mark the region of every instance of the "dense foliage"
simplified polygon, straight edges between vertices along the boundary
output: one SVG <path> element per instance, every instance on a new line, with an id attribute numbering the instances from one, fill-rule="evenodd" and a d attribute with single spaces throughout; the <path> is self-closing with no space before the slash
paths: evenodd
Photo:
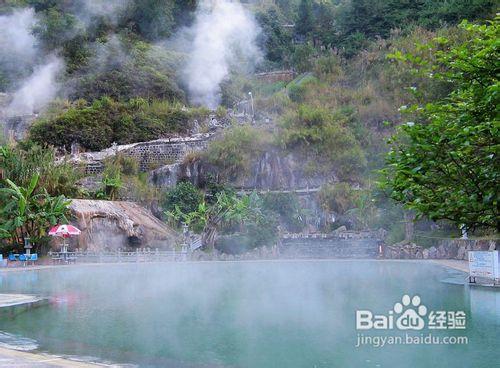
<path id="1" fill-rule="evenodd" d="M 500 145 L 499 96 L 500 86 L 498 78 L 500 54 L 498 42 L 500 31 L 499 18 L 486 25 L 473 25 L 466 22 L 461 25 L 468 33 L 468 39 L 459 45 L 447 47 L 450 42 L 444 38 L 437 39 L 426 47 L 436 50 L 437 45 L 445 45 L 445 50 L 435 52 L 436 60 L 433 65 L 414 56 L 397 53 L 394 57 L 413 64 L 423 72 L 435 78 L 453 82 L 454 88 L 447 98 L 421 107 L 416 105 L 418 121 L 401 126 L 401 136 L 397 138 L 388 159 L 389 167 L 385 172 L 390 176 L 388 182 L 393 198 L 415 211 L 421 216 L 427 216 L 433 220 L 446 219 L 470 229 L 481 227 L 499 229 L 499 184 L 500 174 L 499 149 Z"/>
<path id="2" fill-rule="evenodd" d="M 268 211 L 274 213 L 278 219 L 281 226 L 286 230 L 293 233 L 297 233 L 304 229 L 305 225 L 305 217 L 307 214 L 299 200 L 298 196 L 294 193 L 274 193 L 270 192 L 262 194 L 263 208 Z"/>
<path id="3" fill-rule="evenodd" d="M 249 126 L 236 126 L 227 130 L 221 138 L 211 143 L 207 152 L 206 156 L 209 162 L 217 166 L 220 171 L 222 176 L 227 180 L 243 177 L 249 174 L 251 167 L 255 160 L 261 156 L 269 146 L 269 137 L 257 129 Z"/>
<path id="4" fill-rule="evenodd" d="M 217 241 L 219 233 L 233 234 L 237 232 L 241 236 L 248 238 L 248 248 L 265 245 L 273 242 L 277 234 L 277 224 L 272 214 L 266 211 L 260 197 L 255 194 L 238 196 L 234 191 L 226 190 L 218 192 L 210 200 L 197 189 L 188 183 L 180 182 L 166 194 L 167 200 L 164 205 L 165 214 L 174 226 L 183 223 L 196 232 L 201 232 L 202 243 L 205 248 L 213 250 Z"/>
<path id="5" fill-rule="evenodd" d="M 266 1 L 258 8 L 258 18 L 266 34 L 265 41 L 268 59 L 289 66 L 295 50 L 299 50 L 302 43 L 309 41 L 315 45 L 327 48 L 335 48 L 348 57 L 354 56 L 361 50 L 368 47 L 371 40 L 389 37 L 392 31 L 397 30 L 407 33 L 417 26 L 433 29 L 457 24 L 463 19 L 474 20 L 493 16 L 498 9 L 498 4 L 491 0 L 476 0 L 472 1 L 454 0 L 344 0 L 337 1 L 300 0 Z M 277 21 L 283 24 L 295 24 L 293 28 L 284 29 L 276 25 Z"/>
<path id="6" fill-rule="evenodd" d="M 305 105 L 300 105 L 297 112 L 291 112 L 284 117 L 278 137 L 279 143 L 286 149 L 301 152 L 306 160 L 305 165 L 308 171 L 326 173 L 334 172 L 341 180 L 355 180 L 359 178 L 366 163 L 364 154 L 355 137 L 346 127 L 349 116 L 341 113 L 333 114 L 326 110 Z"/>
<path id="7" fill-rule="evenodd" d="M 165 194 L 162 204 L 163 210 L 173 213 L 178 210 L 182 213 L 186 214 L 194 212 L 198 209 L 198 207 L 202 202 L 204 198 L 203 193 L 197 188 L 189 182 L 180 182 L 173 188 L 167 192 Z"/>
<path id="8" fill-rule="evenodd" d="M 62 195 L 55 197 L 48 194 L 45 188 L 39 186 L 39 174 L 34 174 L 31 178 L 28 185 L 24 187 L 20 186 L 8 179 L 5 179 L 5 187 L 0 187 L 0 238 L 6 239 L 11 249 L 16 248 L 21 251 L 26 239 L 30 239 L 35 246 L 35 251 L 43 243 L 50 227 L 60 222 L 67 222 L 66 216 L 70 202 Z"/>
<path id="9" fill-rule="evenodd" d="M 0 146 L 0 178 L 8 179 L 22 187 L 27 187 L 35 174 L 38 174 L 39 178 L 37 184 L 40 187 L 45 189 L 52 196 L 64 195 L 67 197 L 74 197 L 80 195 L 80 190 L 77 183 L 82 176 L 82 174 L 78 169 L 64 160 L 56 161 L 55 150 L 51 148 L 45 148 L 35 145 L 28 145 L 25 147 L 19 145 L 15 147 Z M 0 181 L 0 188 L 6 184 Z"/>
<path id="10" fill-rule="evenodd" d="M 109 98 L 102 98 L 90 104 L 80 100 L 67 108 L 53 112 L 47 118 L 37 121 L 31 129 L 30 134 L 31 139 L 40 143 L 69 148 L 73 142 L 79 143 L 82 147 L 92 150 L 99 150 L 110 147 L 112 143 L 123 144 L 156 139 L 175 133 L 186 133 L 190 127 L 189 122 L 190 116 L 189 112 L 183 109 L 182 105 L 174 104 L 164 101 L 155 101 L 149 102 L 143 99 L 134 99 L 127 102 L 119 102 Z"/>

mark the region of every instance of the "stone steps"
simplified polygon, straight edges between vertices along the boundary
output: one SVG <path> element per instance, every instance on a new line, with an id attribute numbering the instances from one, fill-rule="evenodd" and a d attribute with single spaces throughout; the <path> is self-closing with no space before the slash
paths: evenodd
<path id="1" fill-rule="evenodd" d="M 283 242 L 281 250 L 281 255 L 285 257 L 304 258 L 377 258 L 379 254 L 378 249 L 378 240 L 374 239 L 346 240 L 330 239 L 288 239 Z"/>

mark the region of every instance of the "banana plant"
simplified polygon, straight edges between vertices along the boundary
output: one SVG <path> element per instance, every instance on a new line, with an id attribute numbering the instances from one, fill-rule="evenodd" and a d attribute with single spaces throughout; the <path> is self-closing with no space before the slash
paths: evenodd
<path id="1" fill-rule="evenodd" d="M 8 179 L 4 180 L 8 187 L 0 188 L 0 202 L 1 206 L 0 215 L 0 237 L 10 239 L 11 243 L 21 246 L 27 237 L 37 241 L 47 234 L 47 228 L 60 222 L 67 222 L 66 215 L 70 201 L 63 196 L 51 197 L 46 190 L 37 188 L 39 178 L 39 174 L 35 173 L 31 178 L 28 186 L 24 187 L 20 186 Z"/>

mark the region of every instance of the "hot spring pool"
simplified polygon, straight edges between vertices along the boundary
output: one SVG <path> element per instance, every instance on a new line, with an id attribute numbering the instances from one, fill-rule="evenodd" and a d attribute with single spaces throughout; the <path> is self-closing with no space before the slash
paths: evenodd
<path id="1" fill-rule="evenodd" d="M 0 317 L 0 344 L 32 346 L 39 351 L 101 361 L 135 364 L 144 367 L 243 367 L 272 368 L 317 367 L 432 367 L 494 367 L 500 359 L 500 292 L 484 288 L 475 288 L 441 281 L 462 281 L 465 274 L 424 262 L 330 261 L 285 261 L 273 262 L 144 264 L 69 267 L 47 270 L 0 274 L 0 292 L 33 293 L 51 297 L 51 304 L 22 313 L 13 318 Z M 368 336 L 386 336 L 406 333 L 398 330 L 385 331 L 379 330 L 357 331 L 355 321 L 356 309 L 370 310 L 377 314 L 387 314 L 404 294 L 419 295 L 427 310 L 466 311 L 466 330 L 424 330 L 410 332 L 416 335 L 431 333 L 436 336 L 466 336 L 469 344 L 449 345 L 388 345 L 381 347 L 366 345 L 358 346 L 358 333 Z"/>

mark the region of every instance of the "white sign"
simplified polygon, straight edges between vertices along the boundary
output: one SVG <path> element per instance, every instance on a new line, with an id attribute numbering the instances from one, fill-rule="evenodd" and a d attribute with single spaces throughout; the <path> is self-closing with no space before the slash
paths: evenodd
<path id="1" fill-rule="evenodd" d="M 480 277 L 492 279 L 496 279 L 500 278 L 499 251 L 468 251 L 469 259 L 469 264 L 470 276 L 476 277 Z"/>

